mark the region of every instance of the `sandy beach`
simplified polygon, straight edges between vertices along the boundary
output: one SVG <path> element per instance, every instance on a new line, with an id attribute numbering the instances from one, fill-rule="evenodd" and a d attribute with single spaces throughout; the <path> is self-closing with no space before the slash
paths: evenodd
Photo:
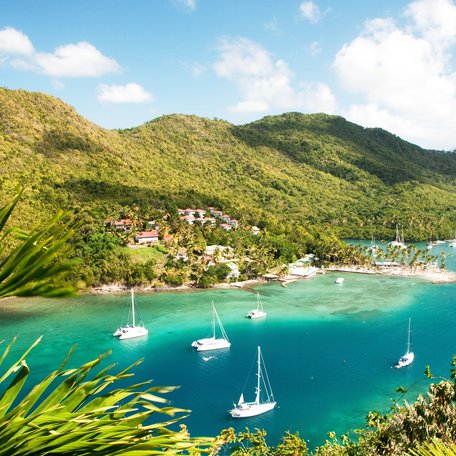
<path id="1" fill-rule="evenodd" d="M 382 275 L 421 278 L 436 284 L 449 283 L 456 282 L 456 272 L 438 269 L 431 269 L 427 270 L 398 267 L 379 268 L 375 270 L 371 269 L 353 266 L 329 266 L 331 267 L 322 268 L 317 272 L 338 272 L 364 274 L 378 274 Z M 193 286 L 183 285 L 178 287 L 162 286 L 163 287 L 147 286 L 139 286 L 135 287 L 137 291 L 146 293 L 165 292 L 187 292 L 199 289 Z M 91 294 L 98 294 L 121 293 L 129 291 L 129 287 L 118 284 L 111 284 L 94 287 L 84 291 Z M 264 280 L 249 280 L 237 282 L 216 284 L 213 288 L 250 288 L 263 283 L 268 283 Z M 297 277 L 293 280 L 309 280 Z"/>
<path id="2" fill-rule="evenodd" d="M 342 272 L 366 274 L 376 274 L 392 276 L 412 277 L 424 279 L 436 284 L 441 283 L 449 283 L 456 282 L 456 273 L 454 272 L 435 268 L 426 270 L 427 269 L 414 269 L 403 267 L 388 267 L 375 269 L 375 270 L 366 268 L 351 266 L 333 266 L 324 268 L 324 272 Z"/>

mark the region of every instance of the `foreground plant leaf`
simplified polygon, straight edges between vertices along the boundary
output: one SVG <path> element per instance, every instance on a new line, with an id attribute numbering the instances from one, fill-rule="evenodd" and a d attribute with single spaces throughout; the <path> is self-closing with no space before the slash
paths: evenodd
<path id="1" fill-rule="evenodd" d="M 115 389 L 116 382 L 132 376 L 131 370 L 142 361 L 139 361 L 115 375 L 112 371 L 114 365 L 98 370 L 103 359 L 107 357 L 107 353 L 84 365 L 73 369 L 65 369 L 71 351 L 59 368 L 33 387 L 29 393 L 23 393 L 30 371 L 25 359 L 39 340 L 8 368 L 0 378 L 0 389 L 3 393 L 0 398 L 0 456 L 25 456 L 69 454 L 74 455 L 111 455 L 172 454 L 200 454 L 207 451 L 213 439 L 206 438 L 191 438 L 184 425 L 178 430 L 169 429 L 188 415 L 189 411 L 169 406 L 164 398 L 156 395 L 172 391 L 172 387 L 151 387 L 149 381 Z M 0 366 L 9 355 L 14 339 L 4 350 L 0 358 Z M 163 414 L 170 417 L 164 421 L 159 417 Z"/>

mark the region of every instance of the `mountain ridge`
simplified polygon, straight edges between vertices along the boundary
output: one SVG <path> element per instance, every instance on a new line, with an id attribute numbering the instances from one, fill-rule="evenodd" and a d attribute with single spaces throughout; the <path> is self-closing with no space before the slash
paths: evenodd
<path id="1" fill-rule="evenodd" d="M 242 221 L 280 231 L 282 226 L 297 224 L 331 230 L 344 237 L 390 236 L 395 223 L 401 223 L 412 238 L 427 239 L 431 230 L 434 236 L 452 235 L 456 224 L 456 154 L 449 152 L 427 151 L 381 129 L 366 129 L 339 116 L 293 113 L 266 117 L 238 127 L 226 121 L 182 114 L 166 115 L 129 129 L 107 130 L 90 122 L 61 100 L 48 95 L 18 90 L 0 89 L 0 156 L 2 164 L 0 201 L 6 201 L 18 186 L 26 186 L 23 219 L 27 213 L 34 223 L 47 213 L 60 207 L 74 211 L 91 210 L 99 219 L 117 213 L 122 207 L 138 205 L 173 210 L 179 206 L 210 205 L 222 207 Z"/>

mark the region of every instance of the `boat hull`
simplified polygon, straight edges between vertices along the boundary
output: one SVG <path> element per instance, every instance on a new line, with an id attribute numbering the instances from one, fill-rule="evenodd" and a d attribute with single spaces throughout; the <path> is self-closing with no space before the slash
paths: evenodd
<path id="1" fill-rule="evenodd" d="M 143 337 L 148 335 L 148 331 L 145 327 L 131 327 L 119 328 L 113 335 L 119 338 L 119 340 L 125 340 L 139 337 Z M 120 335 L 117 335 L 119 332 L 120 331 Z"/>
<path id="2" fill-rule="evenodd" d="M 231 410 L 229 412 L 232 417 L 236 419 L 239 418 L 246 418 L 256 416 L 267 412 L 275 408 L 277 402 L 270 402 L 264 403 L 259 404 L 255 403 L 244 403 L 236 406 Z"/>
<path id="3" fill-rule="evenodd" d="M 266 317 L 267 313 L 264 311 L 263 311 L 255 309 L 250 311 L 249 311 L 246 317 L 250 319 L 257 319 Z"/>
<path id="4" fill-rule="evenodd" d="M 394 367 L 399 368 L 405 367 L 411 364 L 414 360 L 414 354 L 413 352 L 409 352 L 400 358 L 396 366 Z"/>
<path id="5" fill-rule="evenodd" d="M 205 338 L 207 339 L 202 339 L 192 342 L 191 346 L 195 348 L 198 351 L 205 351 L 221 349 L 230 348 L 231 344 L 230 342 L 222 338 L 223 339 L 209 338 Z"/>

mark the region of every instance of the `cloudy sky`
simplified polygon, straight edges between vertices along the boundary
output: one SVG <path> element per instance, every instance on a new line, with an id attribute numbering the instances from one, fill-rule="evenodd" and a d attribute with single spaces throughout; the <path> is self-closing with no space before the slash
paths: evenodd
<path id="1" fill-rule="evenodd" d="M 452 150 L 456 148 L 456 78 L 454 53 L 456 49 L 456 4 L 454 0 L 300 0 L 39 0 L 2 1 L 0 17 L 0 86 L 44 92 L 61 98 L 90 120 L 106 128 L 124 128 L 136 126 L 163 114 L 183 113 L 223 119 L 239 125 L 269 115 L 292 111 L 307 113 L 322 112 L 340 115 L 363 126 L 383 128 L 409 141 L 426 148 Z"/>

